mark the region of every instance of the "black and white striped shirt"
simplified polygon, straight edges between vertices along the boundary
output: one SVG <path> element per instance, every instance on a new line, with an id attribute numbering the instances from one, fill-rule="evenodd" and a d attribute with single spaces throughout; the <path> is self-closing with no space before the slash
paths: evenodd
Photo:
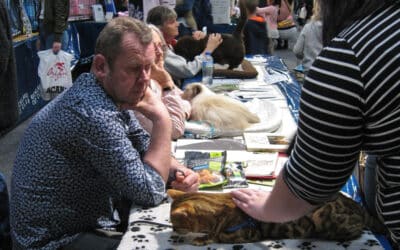
<path id="1" fill-rule="evenodd" d="M 342 32 L 321 52 L 310 70 L 302 90 L 296 145 L 284 173 L 284 178 L 290 189 L 299 197 L 313 203 L 317 203 L 329 200 L 345 183 L 352 172 L 361 149 L 378 156 L 377 181 L 377 210 L 385 224 L 391 230 L 393 240 L 400 241 L 400 9 L 398 5 L 378 10 L 370 16 L 356 22 Z"/>

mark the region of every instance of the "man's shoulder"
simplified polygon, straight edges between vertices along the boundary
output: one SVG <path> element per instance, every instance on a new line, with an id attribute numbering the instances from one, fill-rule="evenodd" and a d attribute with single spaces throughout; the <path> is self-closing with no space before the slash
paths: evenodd
<path id="1" fill-rule="evenodd" d="M 72 108 L 75 106 L 87 109 L 93 108 L 96 109 L 99 107 L 103 107 L 105 109 L 114 109 L 116 108 L 111 99 L 107 95 L 104 90 L 97 82 L 94 75 L 90 73 L 82 73 L 76 80 L 71 88 L 65 95 L 62 102 L 70 104 Z"/>
<path id="2" fill-rule="evenodd" d="M 97 83 L 93 74 L 88 73 L 84 73 L 77 78 L 73 85 L 62 97 L 58 102 L 54 110 L 51 111 L 64 113 L 65 119 L 74 120 L 78 120 L 75 122 L 80 122 L 82 126 L 96 126 L 113 121 L 118 117 L 119 112 L 111 99 L 107 96 L 102 87 Z"/>

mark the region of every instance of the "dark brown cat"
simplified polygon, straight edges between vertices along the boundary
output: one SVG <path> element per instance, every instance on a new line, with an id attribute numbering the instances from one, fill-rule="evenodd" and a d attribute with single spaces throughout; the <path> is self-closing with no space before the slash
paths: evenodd
<path id="1" fill-rule="evenodd" d="M 313 238 L 342 241 L 354 239 L 360 236 L 366 226 L 376 232 L 384 232 L 384 228 L 382 224 L 372 217 L 353 200 L 340 194 L 336 200 L 326 203 L 312 212 L 295 221 L 284 223 L 267 223 L 257 221 L 251 218 L 239 209 L 233 202 L 229 193 L 186 193 L 175 190 L 168 190 L 168 194 L 172 197 L 173 201 L 171 208 L 170 219 L 173 226 L 173 230 L 180 234 L 185 234 L 191 232 L 200 233 L 204 233 L 205 236 L 194 239 L 192 245 L 206 245 L 214 242 L 223 243 L 236 243 L 255 242 L 267 239 L 308 238 Z"/>
<path id="2" fill-rule="evenodd" d="M 239 1 L 240 10 L 242 14 L 235 30 L 232 35 L 230 34 L 222 34 L 223 42 L 216 48 L 212 54 L 215 63 L 222 64 L 229 64 L 229 69 L 233 69 L 240 65 L 244 58 L 245 54 L 245 49 L 243 39 L 243 29 L 247 20 L 247 13 L 242 1 Z M 188 61 L 193 61 L 194 57 L 202 53 L 206 47 L 208 36 L 204 38 L 199 40 L 195 40 L 192 36 L 184 36 L 178 40 L 174 48 L 174 52 L 178 55 L 182 56 Z"/>

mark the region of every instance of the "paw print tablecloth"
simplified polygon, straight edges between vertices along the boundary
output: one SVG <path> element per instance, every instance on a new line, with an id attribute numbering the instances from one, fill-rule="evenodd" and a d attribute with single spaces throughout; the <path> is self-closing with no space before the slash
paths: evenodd
<path id="1" fill-rule="evenodd" d="M 198 247 L 189 244 L 194 235 L 188 235 L 182 236 L 172 232 L 172 228 L 164 225 L 171 225 L 169 219 L 170 207 L 170 203 L 167 202 L 153 208 L 147 208 L 133 207 L 130 212 L 129 225 L 128 229 L 123 238 L 118 248 L 120 250 L 204 250 L 223 250 L 227 249 L 238 250 L 292 249 L 300 249 L 304 250 L 323 249 L 329 250 L 338 249 L 354 250 L 369 249 L 383 249 L 379 242 L 370 231 L 364 231 L 363 235 L 358 239 L 352 241 L 340 242 L 313 240 L 306 239 L 296 240 L 268 240 L 254 243 L 238 244 L 214 244 Z M 153 223 L 160 223 L 160 225 Z"/>

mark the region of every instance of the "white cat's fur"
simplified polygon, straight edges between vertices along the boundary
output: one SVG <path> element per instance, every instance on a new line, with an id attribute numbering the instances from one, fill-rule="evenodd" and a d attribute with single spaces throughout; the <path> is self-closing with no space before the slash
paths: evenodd
<path id="1" fill-rule="evenodd" d="M 226 96 L 216 94 L 200 83 L 195 83 L 187 86 L 182 95 L 182 98 L 190 101 L 192 108 L 190 120 L 204 121 L 212 125 L 216 128 L 224 131 L 235 130 L 244 130 L 252 124 L 260 122 L 259 117 L 249 111 L 245 105 L 238 101 Z"/>

